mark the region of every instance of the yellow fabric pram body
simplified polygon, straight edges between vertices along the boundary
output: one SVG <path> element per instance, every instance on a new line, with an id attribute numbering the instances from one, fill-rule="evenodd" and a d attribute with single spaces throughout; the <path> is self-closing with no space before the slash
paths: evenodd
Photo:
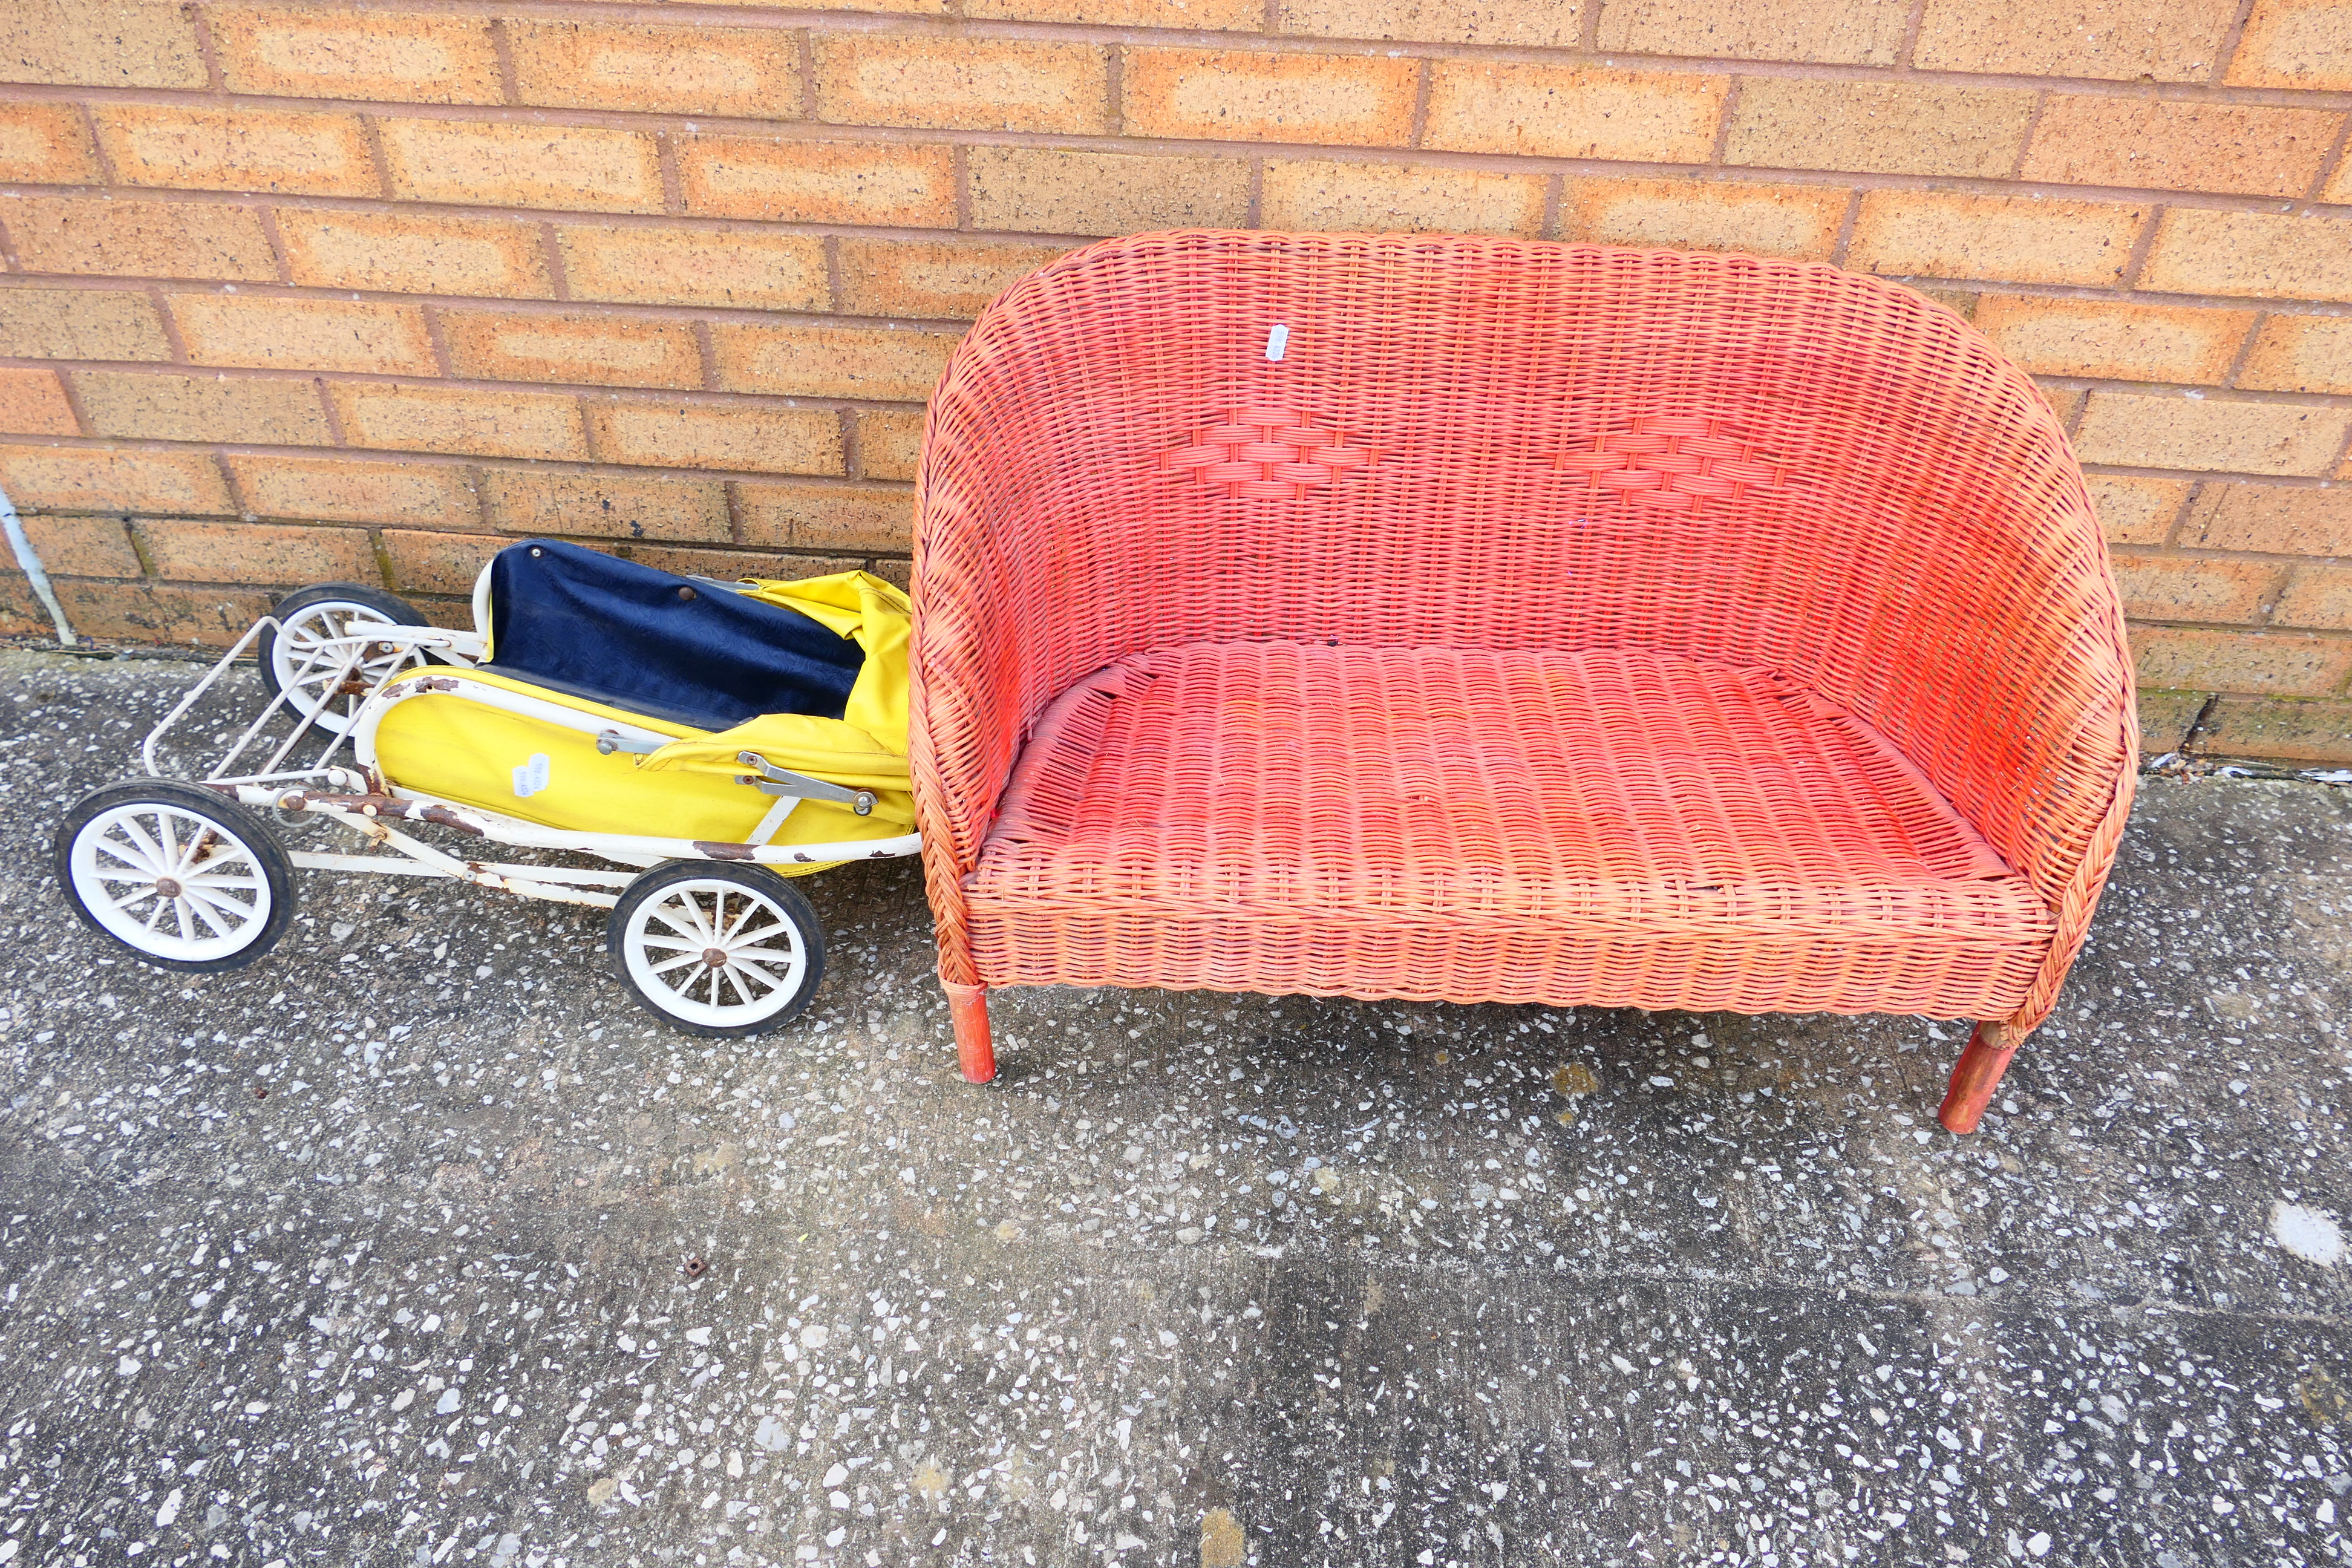
<path id="1" fill-rule="evenodd" d="M 705 730 L 602 703 L 492 669 L 432 671 L 451 679 L 384 707 L 362 753 L 394 788 L 569 830 L 781 846 L 898 837 L 915 830 L 907 758 L 910 607 L 904 593 L 869 573 L 852 572 L 798 581 L 747 580 L 746 595 L 799 612 L 861 647 L 865 657 L 839 719 L 793 713 L 761 715 L 722 730 Z M 751 771 L 739 758 L 749 751 L 775 767 L 875 795 L 871 814 L 858 816 L 848 805 L 809 799 L 789 804 L 738 781 Z M 598 736 L 615 734 L 653 751 L 598 750 Z M 779 866 L 793 875 L 824 868 Z"/>

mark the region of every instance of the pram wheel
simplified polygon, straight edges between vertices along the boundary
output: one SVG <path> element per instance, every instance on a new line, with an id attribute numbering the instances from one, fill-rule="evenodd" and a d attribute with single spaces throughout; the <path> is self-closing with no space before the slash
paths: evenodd
<path id="1" fill-rule="evenodd" d="M 283 600 L 270 612 L 279 626 L 264 630 L 257 647 L 260 677 L 272 696 L 288 692 L 289 704 L 302 714 L 317 713 L 318 725 L 337 734 L 346 730 L 368 691 L 405 664 L 422 661 L 423 656 L 401 647 L 379 645 L 346 674 L 340 658 L 320 651 L 322 641 L 363 633 L 369 625 L 423 626 L 429 624 L 413 605 L 387 592 L 354 584 L 326 584 L 300 590 Z"/>
<path id="2" fill-rule="evenodd" d="M 783 878 L 755 865 L 671 860 L 632 881 L 611 913 L 606 942 L 616 972 L 646 1007 L 685 1032 L 706 1037 L 740 1037 L 764 1032 L 789 1023 L 804 1009 L 823 973 L 823 930 L 807 899 Z"/>
<path id="3" fill-rule="evenodd" d="M 171 781 L 142 780 L 108 785 L 82 797 L 60 825 L 53 845 L 56 871 L 78 915 L 92 929 L 122 943 L 145 963 L 176 972 L 210 973 L 244 967 L 272 949 L 295 914 L 293 868 L 284 851 L 250 810 L 212 790 Z"/>

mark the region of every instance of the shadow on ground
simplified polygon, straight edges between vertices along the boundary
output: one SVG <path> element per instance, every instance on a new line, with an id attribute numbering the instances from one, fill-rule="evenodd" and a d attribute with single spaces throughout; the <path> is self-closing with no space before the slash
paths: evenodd
<path id="1" fill-rule="evenodd" d="M 2352 1264 L 2323 1261 L 2352 1201 L 2352 795 L 2310 784 L 2151 782 L 2074 984 L 1973 1139 L 1950 1138 L 1932 1116 L 1965 1026 L 1919 1021 L 1409 1005 L 1105 991 L 999 994 L 1001 1081 L 982 1090 L 958 1079 L 913 866 L 849 867 L 805 883 L 832 931 L 831 974 L 806 1020 L 770 1040 L 712 1046 L 656 1027 L 601 967 L 601 916 L 434 883 L 307 877 L 300 921 L 276 955 L 236 975 L 170 976 L 125 962 L 67 915 L 48 870 L 47 834 L 70 798 L 126 771 L 140 735 L 194 677 L 184 664 L 0 654 L 1 899 L 14 952 L 0 1032 L 8 1102 L 0 1151 L 0 1563 L 327 1563 L 1369 1564 L 2007 1563 L 2221 1564 L 2352 1561 Z"/>

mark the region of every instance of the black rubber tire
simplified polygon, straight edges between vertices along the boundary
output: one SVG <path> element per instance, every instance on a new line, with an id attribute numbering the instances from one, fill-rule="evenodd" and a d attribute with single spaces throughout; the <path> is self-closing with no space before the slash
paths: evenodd
<path id="1" fill-rule="evenodd" d="M 628 884 L 608 919 L 605 947 L 612 971 L 640 1005 L 674 1029 L 700 1037 L 740 1037 L 768 1033 L 790 1024 L 804 1011 L 823 979 L 825 953 L 823 926 L 808 900 L 789 879 L 757 865 L 700 860 L 672 860 L 651 868 Z M 625 947 L 635 913 L 647 900 L 681 881 L 720 879 L 754 891 L 773 903 L 791 923 L 805 955 L 801 983 L 785 1005 L 773 1014 L 741 1024 L 723 1025 L 698 1021 L 680 1016 L 655 1001 L 630 969 Z"/>
<path id="2" fill-rule="evenodd" d="M 430 624 L 422 613 L 404 599 L 381 589 L 348 583 L 327 583 L 301 589 L 276 604 L 269 615 L 281 623 L 300 612 L 322 604 L 347 604 L 369 608 L 394 624 L 420 626 Z M 275 626 L 265 628 L 256 644 L 259 678 L 272 699 L 280 694 L 281 687 L 275 658 L 278 628 Z"/>
<path id="3" fill-rule="evenodd" d="M 243 968 L 257 961 L 278 944 L 296 916 L 295 868 L 280 843 L 257 813 L 215 790 L 172 780 L 126 780 L 98 788 L 76 802 L 57 828 L 52 846 L 52 866 L 66 900 L 83 923 L 148 966 L 178 973 L 219 973 Z M 105 926 L 85 904 L 72 872 L 72 852 L 77 838 L 98 816 L 118 807 L 135 805 L 164 805 L 215 822 L 249 847 L 269 889 L 272 910 L 254 938 L 236 952 L 207 960 L 173 960 L 144 952 Z"/>

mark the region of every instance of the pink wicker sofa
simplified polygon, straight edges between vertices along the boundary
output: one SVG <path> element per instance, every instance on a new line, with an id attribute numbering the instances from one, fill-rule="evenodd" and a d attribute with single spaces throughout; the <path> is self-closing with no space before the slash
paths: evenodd
<path id="1" fill-rule="evenodd" d="M 1898 1012 L 1977 1020 L 1941 1113 L 1953 1131 L 1972 1131 L 2012 1052 L 2050 1010 L 2103 889 L 2132 795 L 2137 735 L 2121 618 L 2102 540 L 2061 427 L 2028 380 L 1957 317 L 1905 289 L 1812 263 L 1477 238 L 1185 232 L 1114 239 L 1067 256 L 1010 287 L 961 343 L 931 401 L 919 484 L 912 766 L 940 962 L 966 1076 L 992 1077 L 986 988 L 1048 983 L 1734 1011 Z"/>

